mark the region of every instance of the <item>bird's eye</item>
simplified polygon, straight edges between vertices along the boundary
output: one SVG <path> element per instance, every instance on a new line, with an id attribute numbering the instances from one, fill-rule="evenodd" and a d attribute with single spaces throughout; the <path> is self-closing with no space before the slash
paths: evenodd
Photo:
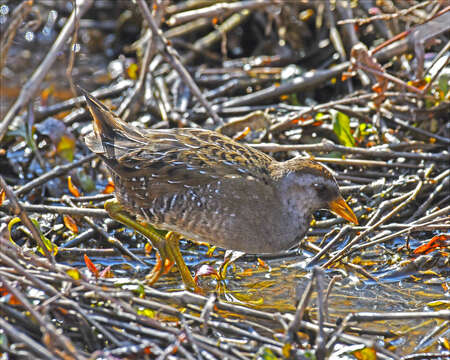
<path id="1" fill-rule="evenodd" d="M 314 189 L 319 193 L 327 192 L 326 191 L 327 189 L 325 185 L 323 184 L 316 183 L 314 184 L 313 185 Z"/>

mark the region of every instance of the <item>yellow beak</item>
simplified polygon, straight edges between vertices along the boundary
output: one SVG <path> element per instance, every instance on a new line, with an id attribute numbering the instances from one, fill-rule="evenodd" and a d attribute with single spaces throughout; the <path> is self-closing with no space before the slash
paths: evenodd
<path id="1" fill-rule="evenodd" d="M 358 225 L 358 220 L 356 216 L 352 210 L 349 206 L 341 196 L 329 203 L 330 209 L 332 211 L 343 218 L 357 225 Z"/>

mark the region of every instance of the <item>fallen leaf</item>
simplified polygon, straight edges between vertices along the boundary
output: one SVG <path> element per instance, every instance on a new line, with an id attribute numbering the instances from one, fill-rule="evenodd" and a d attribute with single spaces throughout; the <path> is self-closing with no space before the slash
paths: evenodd
<path id="1" fill-rule="evenodd" d="M 78 233 L 78 227 L 74 219 L 68 215 L 64 215 L 63 217 L 63 221 L 66 227 L 74 233 Z"/>
<path id="2" fill-rule="evenodd" d="M 99 271 L 97 268 L 85 253 L 84 255 L 84 260 L 87 267 L 92 274 L 97 278 L 99 277 Z"/>
<path id="3" fill-rule="evenodd" d="M 443 248 L 448 246 L 448 245 L 447 241 L 450 239 L 450 235 L 437 235 L 432 238 L 428 243 L 422 245 L 416 248 L 413 252 L 415 254 L 427 254 L 433 251 L 438 248 Z"/>
<path id="4" fill-rule="evenodd" d="M 81 196 L 81 194 L 77 187 L 73 184 L 71 177 L 72 176 L 68 176 L 67 181 L 68 179 L 68 187 L 70 192 L 73 196 L 77 197 Z"/>

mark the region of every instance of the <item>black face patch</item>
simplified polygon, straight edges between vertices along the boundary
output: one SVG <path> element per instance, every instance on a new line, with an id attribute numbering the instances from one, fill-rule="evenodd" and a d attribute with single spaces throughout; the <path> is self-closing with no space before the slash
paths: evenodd
<path id="1" fill-rule="evenodd" d="M 337 187 L 329 184 L 320 183 L 316 183 L 312 185 L 317 194 L 320 199 L 327 202 L 331 201 L 339 196 L 339 193 Z"/>

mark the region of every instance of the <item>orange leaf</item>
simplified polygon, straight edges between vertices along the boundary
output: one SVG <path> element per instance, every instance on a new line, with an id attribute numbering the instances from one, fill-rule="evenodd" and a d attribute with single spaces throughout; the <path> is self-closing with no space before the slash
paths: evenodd
<path id="1" fill-rule="evenodd" d="M 163 276 L 164 275 L 168 273 L 173 266 L 174 264 L 174 262 L 169 259 L 165 259 L 163 274 L 162 272 Z"/>
<path id="2" fill-rule="evenodd" d="M 247 126 L 243 131 L 233 138 L 236 142 L 237 141 L 241 140 L 247 136 L 251 131 L 250 127 Z"/>
<path id="3" fill-rule="evenodd" d="M 270 268 L 269 267 L 263 260 L 258 257 L 257 260 L 260 266 L 266 269 Z"/>
<path id="4" fill-rule="evenodd" d="M 378 94 L 381 94 L 383 92 L 383 88 L 378 84 L 375 84 L 372 88 L 372 90 Z"/>
<path id="5" fill-rule="evenodd" d="M 76 223 L 74 219 L 68 215 L 64 215 L 63 218 L 64 223 L 66 227 L 74 233 L 78 233 L 78 228 Z"/>
<path id="6" fill-rule="evenodd" d="M 2 205 L 5 199 L 6 195 L 6 194 L 3 188 L 0 192 L 0 205 Z"/>
<path id="7" fill-rule="evenodd" d="M 93 275 L 97 278 L 99 277 L 99 271 L 95 265 L 92 262 L 86 254 L 84 254 L 84 260 L 87 267 Z"/>
<path id="8" fill-rule="evenodd" d="M 0 298 L 5 297 L 7 296 L 6 300 L 8 301 L 8 304 L 13 305 L 20 305 L 21 303 L 18 299 L 5 288 L 4 287 L 0 287 Z"/>
<path id="9" fill-rule="evenodd" d="M 0 287 L 0 297 L 7 296 L 5 295 L 9 294 L 9 291 L 4 287 Z"/>
<path id="10" fill-rule="evenodd" d="M 366 347 L 360 350 L 357 350 L 351 353 L 359 360 L 375 360 L 377 359 L 377 355 L 375 349 Z"/>
<path id="11" fill-rule="evenodd" d="M 147 256 L 149 256 L 153 248 L 151 244 L 150 243 L 146 243 L 144 248 L 145 250 L 146 257 Z"/>
<path id="12" fill-rule="evenodd" d="M 68 187 L 70 192 L 73 196 L 77 197 L 81 196 L 81 194 L 77 187 L 73 184 L 71 177 L 72 176 L 68 176 Z"/>
<path id="13" fill-rule="evenodd" d="M 9 299 L 8 304 L 13 306 L 17 305 L 21 305 L 22 304 L 14 295 L 10 294 L 10 298 Z"/>
<path id="14" fill-rule="evenodd" d="M 68 315 L 69 311 L 66 309 L 62 307 L 56 306 L 58 307 L 56 307 L 59 312 L 64 315 Z"/>
<path id="15" fill-rule="evenodd" d="M 437 235 L 432 238 L 429 242 L 420 246 L 415 249 L 413 253 L 416 254 L 427 254 L 440 247 L 447 247 L 448 245 L 446 241 L 450 239 L 450 235 Z"/>
<path id="16" fill-rule="evenodd" d="M 250 268 L 248 268 L 244 270 L 241 275 L 244 276 L 252 276 L 253 274 L 253 270 Z"/>
<path id="17" fill-rule="evenodd" d="M 115 188 L 115 186 L 111 179 L 109 179 L 108 184 L 107 184 L 102 192 L 104 194 L 110 194 L 114 192 Z"/>

